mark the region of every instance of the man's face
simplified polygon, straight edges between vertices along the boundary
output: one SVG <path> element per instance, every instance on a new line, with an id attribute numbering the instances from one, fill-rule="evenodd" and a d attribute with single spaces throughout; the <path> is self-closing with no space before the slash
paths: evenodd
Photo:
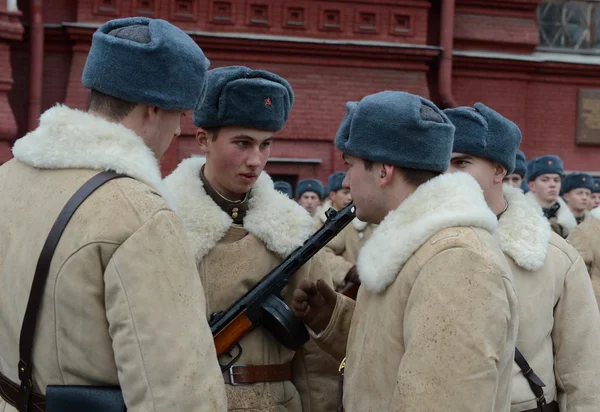
<path id="1" fill-rule="evenodd" d="M 496 165 L 487 159 L 472 156 L 467 154 L 454 152 L 456 153 L 452 153 L 451 161 L 447 173 L 465 172 L 471 175 L 479 184 L 486 196 L 491 190 L 495 183 L 496 173 Z"/>
<path id="2" fill-rule="evenodd" d="M 332 205 L 336 210 L 340 210 L 349 204 L 352 200 L 351 191 L 347 188 L 343 188 L 339 190 L 330 193 L 330 197 L 332 201 Z"/>
<path id="3" fill-rule="evenodd" d="M 535 195 L 539 203 L 551 205 L 557 201 L 560 192 L 561 184 L 561 176 L 557 174 L 546 174 L 538 176 L 535 180 L 529 182 L 530 191 Z"/>
<path id="4" fill-rule="evenodd" d="M 504 184 L 508 184 L 516 188 L 521 188 L 522 181 L 522 177 L 518 174 L 514 173 L 511 174 L 504 177 L 503 182 Z"/>
<path id="5" fill-rule="evenodd" d="M 590 210 L 595 208 L 600 207 L 600 193 L 592 193 L 590 204 L 591 205 Z"/>
<path id="6" fill-rule="evenodd" d="M 581 213 L 588 210 L 591 199 L 592 194 L 590 189 L 584 188 L 577 188 L 570 191 L 564 194 L 564 198 L 568 205 L 571 210 L 576 212 Z"/>
<path id="7" fill-rule="evenodd" d="M 322 204 L 319 196 L 316 192 L 308 191 L 303 193 L 298 200 L 299 204 L 308 211 L 311 216 L 314 216 L 318 207 Z"/>
<path id="8" fill-rule="evenodd" d="M 233 200 L 238 199 L 250 190 L 263 170 L 270 155 L 273 132 L 268 131 L 231 126 L 220 128 L 217 138 L 199 129 L 197 139 L 201 147 L 206 153 L 207 160 L 204 173 L 212 177 L 212 183 L 221 194 Z"/>
<path id="9" fill-rule="evenodd" d="M 357 218 L 363 221 L 377 224 L 381 222 L 382 216 L 379 205 L 381 202 L 381 192 L 378 181 L 375 175 L 375 166 L 370 170 L 366 169 L 363 160 L 359 158 L 345 154 L 344 159 L 347 169 L 346 177 L 343 182 L 343 187 L 349 190 L 355 206 Z"/>

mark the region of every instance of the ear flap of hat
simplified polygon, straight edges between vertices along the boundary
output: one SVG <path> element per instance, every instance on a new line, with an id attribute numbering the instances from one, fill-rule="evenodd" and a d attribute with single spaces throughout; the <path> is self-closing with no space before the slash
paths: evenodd
<path id="1" fill-rule="evenodd" d="M 521 131 L 515 123 L 481 103 L 475 103 L 474 108 L 481 113 L 487 121 L 487 148 L 488 158 L 498 162 L 504 166 L 509 174 L 512 173 L 515 167 L 515 152 L 517 151 L 522 139 Z"/>
<path id="2" fill-rule="evenodd" d="M 486 157 L 487 153 L 488 137 L 488 120 L 478 111 L 469 107 L 460 107 L 458 108 L 448 109 L 444 110 L 444 113 L 456 127 L 453 145 L 453 152 L 465 153 L 480 157 Z"/>
<path id="3" fill-rule="evenodd" d="M 358 106 L 358 102 L 346 102 L 346 113 L 335 136 L 335 144 L 337 148 L 343 152 L 346 152 L 345 148 L 348 141 L 350 137 L 351 128 L 352 124 L 352 120 Z"/>

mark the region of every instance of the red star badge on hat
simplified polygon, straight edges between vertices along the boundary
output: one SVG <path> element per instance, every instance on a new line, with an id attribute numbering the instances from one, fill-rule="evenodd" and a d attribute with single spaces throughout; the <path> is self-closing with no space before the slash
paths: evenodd
<path id="1" fill-rule="evenodd" d="M 548 160 L 548 165 L 551 165 L 553 163 L 552 160 Z"/>
<path id="2" fill-rule="evenodd" d="M 272 102 L 270 98 L 266 98 L 265 101 L 265 107 L 271 107 L 272 103 Z"/>

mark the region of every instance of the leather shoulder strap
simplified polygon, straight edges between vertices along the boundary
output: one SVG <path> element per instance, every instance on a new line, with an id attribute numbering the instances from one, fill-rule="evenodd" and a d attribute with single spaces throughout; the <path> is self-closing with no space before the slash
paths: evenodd
<path id="1" fill-rule="evenodd" d="M 80 205 L 97 189 L 110 180 L 127 176 L 111 171 L 96 174 L 77 190 L 77 191 L 69 200 L 60 213 L 52 227 L 43 247 L 38 260 L 20 334 L 19 347 L 20 358 L 18 367 L 19 369 L 20 389 L 17 409 L 21 412 L 27 412 L 33 383 L 32 378 L 32 353 L 36 323 L 52 258 L 59 241 L 68 223 Z"/>
<path id="2" fill-rule="evenodd" d="M 528 363 L 518 348 L 515 348 L 515 355 L 514 357 L 515 361 L 521 370 L 529 385 L 536 397 L 537 402 L 539 407 L 546 404 L 543 388 L 545 385 L 541 379 L 537 376 Z"/>

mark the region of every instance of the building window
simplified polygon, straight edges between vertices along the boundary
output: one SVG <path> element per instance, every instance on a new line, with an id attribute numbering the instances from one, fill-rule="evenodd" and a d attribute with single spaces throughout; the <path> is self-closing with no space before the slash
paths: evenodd
<path id="1" fill-rule="evenodd" d="M 600 0 L 577 1 L 573 0 L 543 0 L 538 9 L 538 14 L 540 41 L 540 47 L 547 48 L 580 51 L 600 51 Z"/>

